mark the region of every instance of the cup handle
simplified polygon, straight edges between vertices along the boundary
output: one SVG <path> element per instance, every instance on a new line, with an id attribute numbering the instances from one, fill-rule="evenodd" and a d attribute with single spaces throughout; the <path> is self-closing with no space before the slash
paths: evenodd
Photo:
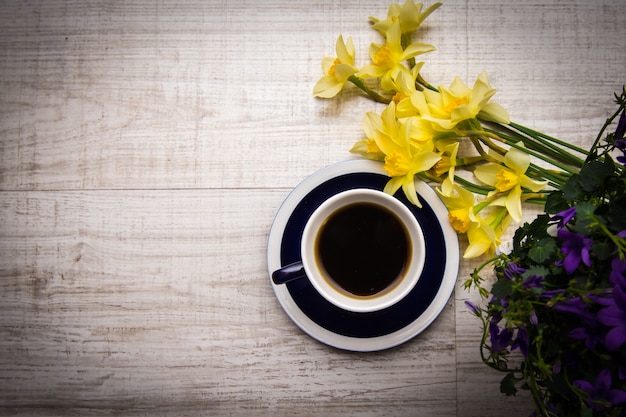
<path id="1" fill-rule="evenodd" d="M 283 284 L 298 279 L 306 277 L 303 264 L 301 261 L 299 261 L 287 265 L 277 270 L 272 273 L 272 281 L 276 284 Z"/>

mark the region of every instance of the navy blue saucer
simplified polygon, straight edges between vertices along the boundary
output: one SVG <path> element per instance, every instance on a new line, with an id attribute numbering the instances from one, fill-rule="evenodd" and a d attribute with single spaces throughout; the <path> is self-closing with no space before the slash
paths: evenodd
<path id="1" fill-rule="evenodd" d="M 446 241 L 440 219 L 428 202 L 421 198 L 423 208 L 418 208 L 408 201 L 401 190 L 395 196 L 407 206 L 415 216 L 424 233 L 426 256 L 422 274 L 413 290 L 403 299 L 389 308 L 375 312 L 361 313 L 350 312 L 337 307 L 322 297 L 306 279 L 300 279 L 285 284 L 291 297 L 298 307 L 309 319 L 330 332 L 351 338 L 372 338 L 386 335 L 402 330 L 418 319 L 433 302 L 440 290 L 446 271 L 447 262 Z M 346 190 L 358 188 L 366 188 L 382 190 L 389 179 L 387 176 L 371 172 L 353 172 L 334 177 L 320 184 L 306 194 L 294 208 L 286 223 L 280 246 L 280 261 L 283 266 L 300 260 L 300 243 L 306 222 L 316 208 L 331 196 Z"/>

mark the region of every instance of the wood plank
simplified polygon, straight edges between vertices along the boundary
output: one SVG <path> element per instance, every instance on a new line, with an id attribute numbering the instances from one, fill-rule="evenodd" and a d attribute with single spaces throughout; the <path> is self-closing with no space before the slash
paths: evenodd
<path id="1" fill-rule="evenodd" d="M 176 190 L 165 191 L 4 192 L 0 212 L 3 224 L 0 252 L 5 254 L 0 272 L 0 352 L 0 405 L 16 412 L 69 409 L 96 413 L 122 409 L 141 414 L 159 410 L 172 416 L 196 411 L 211 415 L 342 415 L 360 410 L 366 415 L 405 415 L 417 410 L 424 415 L 443 416 L 455 414 L 456 380 L 454 312 L 451 301 L 441 317 L 431 328 L 411 342 L 386 352 L 351 354 L 320 344 L 299 330 L 281 309 L 271 289 L 265 260 L 268 229 L 276 210 L 287 191 L 249 191 Z"/>
<path id="2" fill-rule="evenodd" d="M 313 100 L 311 90 L 320 75 L 320 58 L 334 53 L 334 42 L 339 33 L 355 37 L 360 65 L 366 63 L 368 43 L 379 39 L 367 26 L 366 15 L 385 15 L 385 7 L 374 1 L 344 3 L 340 9 L 331 2 L 312 3 L 268 1 L 265 8 L 246 1 L 228 5 L 214 2 L 193 2 L 182 8 L 174 2 L 97 3 L 20 5 L 2 8 L 0 42 L 3 49 L 0 70 L 4 94 L 0 100 L 0 188 L 9 190 L 293 187 L 308 174 L 331 163 L 350 158 L 349 147 L 362 137 L 361 122 L 365 111 L 381 109 L 354 92 L 336 101 Z M 612 109 L 610 96 L 621 87 L 626 74 L 623 46 L 625 12 L 620 1 L 554 3 L 536 7 L 513 1 L 472 3 L 456 0 L 448 2 L 430 18 L 423 38 L 439 48 L 425 57 L 424 75 L 434 84 L 448 85 L 457 74 L 470 84 L 479 72 L 486 69 L 498 91 L 497 100 L 510 109 L 514 119 L 576 143 L 589 141 Z"/>

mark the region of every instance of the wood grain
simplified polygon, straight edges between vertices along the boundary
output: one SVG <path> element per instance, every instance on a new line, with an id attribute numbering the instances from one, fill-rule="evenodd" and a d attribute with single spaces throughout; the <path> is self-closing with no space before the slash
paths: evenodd
<path id="1" fill-rule="evenodd" d="M 443 416 L 482 417 L 529 414 L 532 407 L 528 397 L 503 398 L 498 389 L 499 377 L 479 362 L 479 325 L 464 307 L 465 299 L 479 300 L 460 286 L 478 262 L 463 261 L 456 291 L 442 314 L 426 332 L 398 347 L 377 353 L 348 353 L 317 343 L 294 325 L 278 305 L 269 283 L 266 260 L 267 240 L 273 217 L 289 191 L 317 169 L 350 158 L 349 149 L 361 137 L 363 115 L 383 108 L 366 100 L 353 88 L 334 101 L 312 99 L 311 90 L 321 73 L 320 58 L 333 54 L 337 35 L 353 36 L 359 65 L 366 63 L 369 42 L 381 40 L 367 25 L 367 16 L 385 16 L 388 3 L 374 0 L 258 1 L 54 1 L 4 1 L 0 7 L 0 382 L 0 415 L 271 416 Z M 428 19 L 419 36 L 439 49 L 425 57 L 424 76 L 436 85 L 448 85 L 456 75 L 469 84 L 485 69 L 498 92 L 494 99 L 508 109 L 514 120 L 582 146 L 589 146 L 613 108 L 612 96 L 626 82 L 626 11 L 621 0 L 550 0 L 540 4 L 506 0 L 449 0 Z"/>

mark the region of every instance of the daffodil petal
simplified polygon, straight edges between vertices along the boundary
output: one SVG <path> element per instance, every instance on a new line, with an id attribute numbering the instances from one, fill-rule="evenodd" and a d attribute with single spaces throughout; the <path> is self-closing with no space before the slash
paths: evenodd
<path id="1" fill-rule="evenodd" d="M 540 181 L 534 180 L 525 175 L 521 177 L 520 182 L 521 186 L 530 190 L 534 192 L 538 192 L 545 188 L 547 186 L 548 182 L 549 181 Z"/>
<path id="2" fill-rule="evenodd" d="M 405 177 L 404 181 L 402 183 L 402 188 L 407 199 L 413 204 L 420 208 L 422 207 L 421 203 L 418 198 L 415 186 L 415 181 L 414 176 L 410 175 Z"/>
<path id="3" fill-rule="evenodd" d="M 504 163 L 507 167 L 511 168 L 514 172 L 520 176 L 524 174 L 527 170 L 530 164 L 530 155 L 526 153 L 515 148 L 511 148 L 504 156 Z"/>
<path id="4" fill-rule="evenodd" d="M 343 41 L 343 37 L 341 34 L 336 41 L 336 50 L 337 56 L 343 63 L 350 64 L 354 64 L 354 58 L 355 50 L 353 42 L 351 37 L 349 37 L 347 43 Z"/>
<path id="5" fill-rule="evenodd" d="M 383 190 L 383 192 L 393 196 L 402 185 L 402 177 L 393 177 L 389 179 L 389 180 L 386 184 Z"/>
<path id="6" fill-rule="evenodd" d="M 335 63 L 336 58 L 332 57 L 323 57 L 322 60 L 321 67 L 322 65 L 322 70 L 324 74 L 328 75 L 329 72 L 331 68 Z"/>
<path id="7" fill-rule="evenodd" d="M 316 84 L 314 87 L 313 92 L 314 97 L 327 98 L 331 98 L 337 95 L 343 88 L 343 84 L 337 82 L 337 80 L 335 77 L 327 76 L 323 76 Z"/>
<path id="8" fill-rule="evenodd" d="M 382 121 L 379 115 L 373 112 L 366 112 L 363 121 L 363 129 L 365 133 L 368 138 L 372 138 L 375 136 L 376 132 L 382 129 Z"/>
<path id="9" fill-rule="evenodd" d="M 424 43 L 418 42 L 414 42 L 407 46 L 407 47 L 403 52 L 401 58 L 403 60 L 409 59 L 421 54 L 427 53 L 435 50 L 436 48 L 432 45 Z"/>
<path id="10" fill-rule="evenodd" d="M 372 64 L 368 64 L 363 67 L 357 72 L 356 76 L 360 78 L 377 78 L 381 77 L 386 73 L 386 69 L 376 65 Z"/>
<path id="11" fill-rule="evenodd" d="M 520 222 L 522 219 L 521 194 L 521 186 L 517 185 L 511 189 L 506 199 L 506 206 L 507 210 L 510 215 L 516 222 Z"/>
<path id="12" fill-rule="evenodd" d="M 415 172 L 421 172 L 426 171 L 433 167 L 441 158 L 441 156 L 433 152 L 429 151 L 424 151 L 416 154 L 413 159 L 412 167 Z"/>
<path id="13" fill-rule="evenodd" d="M 506 124 L 510 124 L 510 118 L 509 114 L 504 107 L 497 103 L 490 102 L 483 105 L 480 111 L 477 116 L 480 119 L 484 121 L 488 121 Z"/>
<path id="14" fill-rule="evenodd" d="M 345 83 L 351 75 L 352 75 L 358 71 L 356 68 L 351 65 L 347 64 L 336 64 L 335 67 L 335 76 L 340 83 Z"/>
<path id="15" fill-rule="evenodd" d="M 479 166 L 474 170 L 474 174 L 479 180 L 485 184 L 492 186 L 496 184 L 497 180 L 496 175 L 502 168 L 500 165 L 491 163 L 489 164 Z"/>
<path id="16" fill-rule="evenodd" d="M 367 139 L 356 142 L 355 144 L 350 150 L 350 152 L 359 155 L 364 158 L 367 159 L 379 161 L 384 161 L 385 155 L 381 152 L 374 152 L 370 151 L 369 140 Z"/>
<path id="17" fill-rule="evenodd" d="M 462 258 L 468 259 L 475 258 L 493 250 L 495 247 L 496 240 L 495 233 L 489 226 L 481 222 L 471 224 L 467 232 L 469 244 Z"/>

